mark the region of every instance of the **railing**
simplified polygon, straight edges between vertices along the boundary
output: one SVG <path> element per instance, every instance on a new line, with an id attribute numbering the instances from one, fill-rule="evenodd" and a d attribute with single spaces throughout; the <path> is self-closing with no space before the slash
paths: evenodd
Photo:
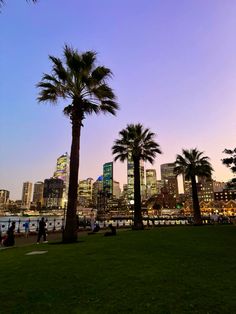
<path id="1" fill-rule="evenodd" d="M 15 222 L 15 233 L 21 234 L 25 232 L 25 222 L 29 222 L 29 233 L 37 233 L 40 219 L 38 218 L 30 218 L 25 219 L 22 217 L 18 219 L 14 218 L 6 220 L 1 220 L 0 216 L 0 234 L 4 235 L 7 231 L 13 221 Z M 185 225 L 189 225 L 193 224 L 193 217 L 144 217 L 143 222 L 144 226 L 164 226 Z M 105 219 L 97 222 L 101 228 L 107 228 L 109 223 L 118 228 L 125 228 L 133 226 L 133 221 L 132 217 L 113 217 L 115 218 Z M 55 232 L 62 231 L 64 227 L 64 219 L 60 217 L 54 218 L 49 217 L 45 219 L 47 227 L 48 232 Z M 87 230 L 91 228 L 89 219 L 79 219 L 79 230 Z M 211 224 L 214 222 L 208 217 L 202 217 L 203 224 Z M 232 223 L 228 220 L 222 223 Z"/>

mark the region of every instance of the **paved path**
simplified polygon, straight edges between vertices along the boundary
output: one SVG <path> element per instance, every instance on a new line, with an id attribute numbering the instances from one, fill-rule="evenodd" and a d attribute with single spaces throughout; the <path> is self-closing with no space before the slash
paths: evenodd
<path id="1" fill-rule="evenodd" d="M 15 240 L 15 247 L 19 247 L 37 243 L 37 234 L 32 234 L 27 237 L 29 238 L 27 238 L 23 235 L 18 236 L 16 233 Z M 52 232 L 54 233 L 49 233 L 47 239 L 50 242 L 56 242 L 56 241 L 60 242 L 62 239 L 62 233 L 60 232 Z M 86 236 L 88 232 L 89 231 L 80 231 L 78 234 L 78 238 L 81 236 Z M 42 239 L 41 237 L 41 241 L 42 243 Z"/>

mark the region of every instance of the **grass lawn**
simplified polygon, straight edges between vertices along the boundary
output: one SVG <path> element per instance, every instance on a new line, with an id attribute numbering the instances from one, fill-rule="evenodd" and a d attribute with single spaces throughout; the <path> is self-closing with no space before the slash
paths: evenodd
<path id="1" fill-rule="evenodd" d="M 43 244 L 12 248 L 0 251 L 0 313 L 90 313 L 222 313 L 236 313 L 236 226 L 216 226 L 188 227 L 187 226 L 163 227 L 141 231 L 118 231 L 117 237 L 105 237 L 101 234 L 80 237 L 80 242 L 73 244 Z M 24 254 L 38 250 L 48 250 L 46 254 L 29 256 Z"/>

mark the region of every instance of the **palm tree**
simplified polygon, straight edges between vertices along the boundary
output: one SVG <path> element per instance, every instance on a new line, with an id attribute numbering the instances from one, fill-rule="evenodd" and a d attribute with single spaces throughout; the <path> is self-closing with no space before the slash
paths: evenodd
<path id="1" fill-rule="evenodd" d="M 182 151 L 182 155 L 177 155 L 175 163 L 175 168 L 174 170 L 177 175 L 182 174 L 186 180 L 191 180 L 192 192 L 193 207 L 194 217 L 194 221 L 195 225 L 201 225 L 202 223 L 200 208 L 197 189 L 196 176 L 210 178 L 212 173 L 213 169 L 209 161 L 209 157 L 203 156 L 203 152 L 199 152 L 195 147 L 194 149 L 187 150 L 183 149 Z"/>
<path id="2" fill-rule="evenodd" d="M 70 174 L 69 181 L 68 202 L 65 229 L 63 235 L 63 242 L 74 242 L 77 240 L 76 219 L 77 197 L 79 162 L 80 140 L 81 129 L 83 122 L 87 115 L 103 113 L 108 113 L 115 115 L 118 105 L 115 101 L 115 95 L 107 83 L 107 80 L 112 74 L 111 70 L 103 66 L 95 66 L 96 58 L 96 53 L 92 51 L 88 51 L 79 55 L 77 50 L 69 47 L 65 44 L 64 51 L 64 60 L 49 55 L 49 58 L 52 63 L 52 74 L 43 74 L 42 81 L 37 84 L 40 89 L 38 100 L 40 102 L 50 102 L 53 104 L 57 103 L 60 99 L 65 99 L 70 102 L 64 109 L 64 114 L 69 117 L 72 125 L 72 140 L 70 156 Z"/>
<path id="3" fill-rule="evenodd" d="M 114 144 L 112 148 L 112 152 L 115 156 L 114 161 L 119 160 L 123 162 L 129 158 L 133 161 L 134 169 L 134 229 L 143 229 L 142 215 L 141 210 L 141 204 L 140 181 L 140 160 L 148 161 L 152 164 L 157 153 L 161 154 L 159 146 L 154 140 L 155 134 L 151 132 L 148 128 L 145 130 L 142 124 L 128 124 L 127 127 L 119 132 L 120 138 L 115 140 Z"/>

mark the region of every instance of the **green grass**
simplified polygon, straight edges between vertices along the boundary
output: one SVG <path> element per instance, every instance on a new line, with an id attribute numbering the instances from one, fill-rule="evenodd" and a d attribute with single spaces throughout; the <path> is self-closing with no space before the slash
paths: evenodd
<path id="1" fill-rule="evenodd" d="M 236 313 L 236 226 L 218 226 L 186 227 L 179 227 L 166 227 L 140 231 L 120 231 L 116 237 L 104 237 L 100 234 L 81 237 L 79 243 L 66 245 L 58 244 L 50 244 L 34 245 L 0 251 L 0 313 L 112 313 Z M 26 253 L 34 250 L 48 250 L 47 254 L 41 255 L 25 256 Z"/>

